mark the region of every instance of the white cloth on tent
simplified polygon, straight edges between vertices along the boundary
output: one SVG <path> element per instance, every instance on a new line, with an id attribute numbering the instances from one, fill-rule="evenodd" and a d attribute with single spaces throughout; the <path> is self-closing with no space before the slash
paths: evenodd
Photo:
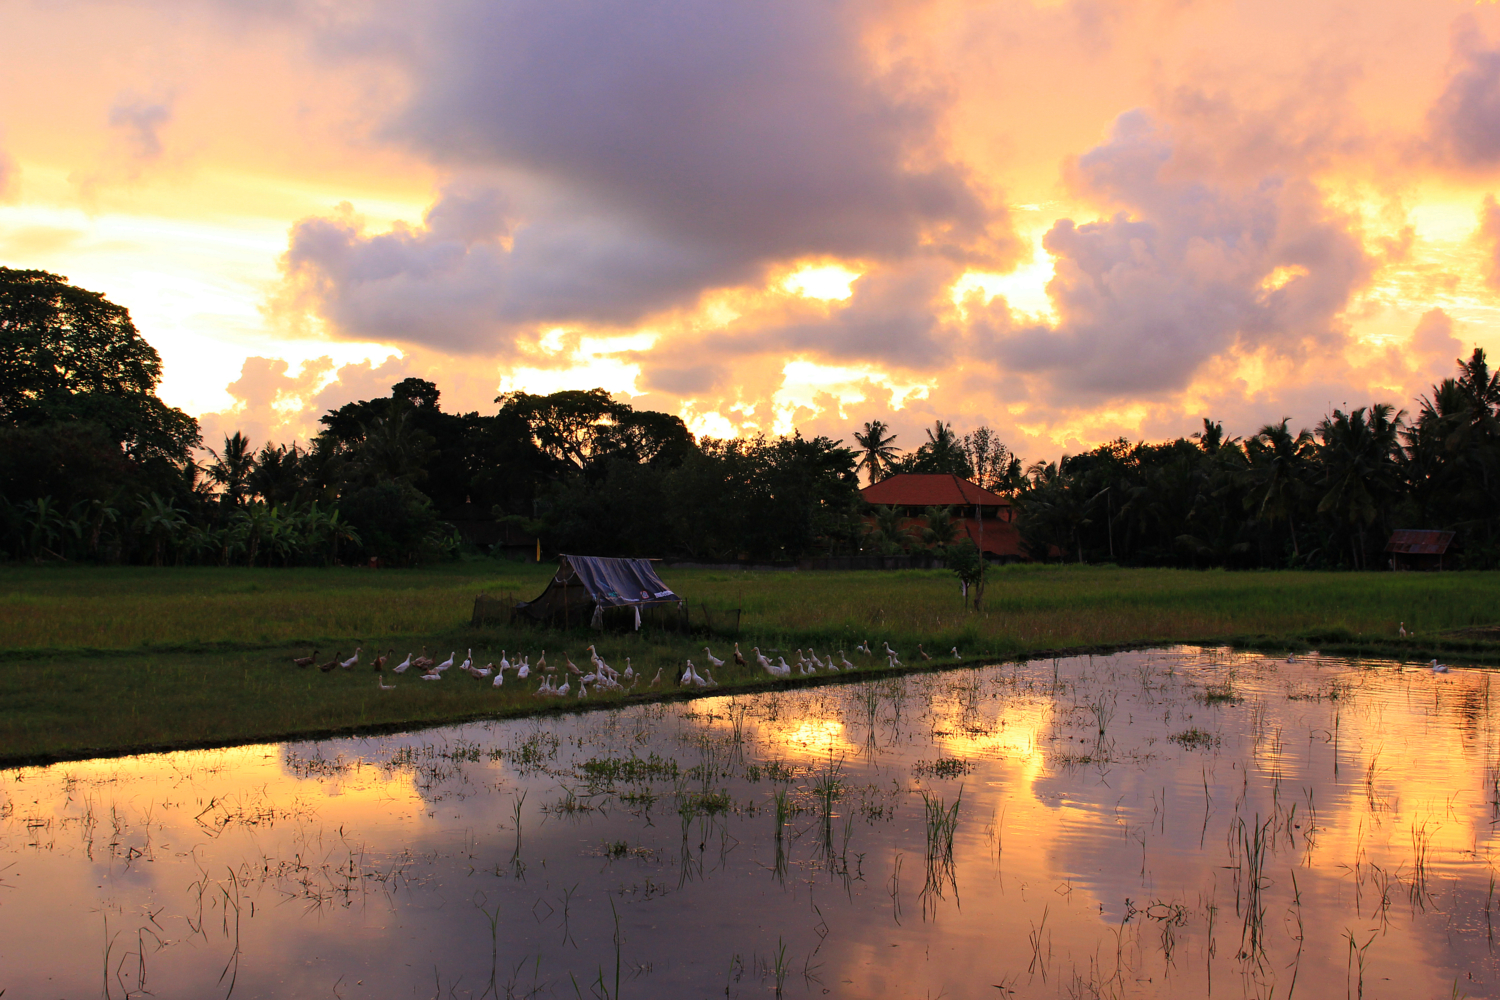
<path id="1" fill-rule="evenodd" d="M 596 605 L 594 613 L 591 620 L 591 627 L 598 629 L 603 627 L 603 609 L 602 605 Z"/>
<path id="2" fill-rule="evenodd" d="M 634 609 L 635 621 L 635 630 L 640 630 L 642 623 L 639 604 Z"/>

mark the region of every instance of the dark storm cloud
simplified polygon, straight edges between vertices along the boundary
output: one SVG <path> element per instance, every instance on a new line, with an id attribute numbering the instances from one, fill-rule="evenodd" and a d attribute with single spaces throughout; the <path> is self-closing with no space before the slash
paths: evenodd
<path id="1" fill-rule="evenodd" d="M 286 261 L 289 275 L 339 332 L 348 336 L 406 339 L 463 349 L 494 349 L 527 324 L 579 323 L 627 326 L 655 312 L 692 305 L 704 289 L 759 282 L 767 265 L 812 254 L 897 263 L 917 253 L 1000 264 L 1015 247 L 1003 210 L 988 210 L 963 171 L 938 154 L 935 127 L 940 98 L 875 75 L 861 49 L 857 11 L 846 4 L 793 2 L 601 3 L 455 0 L 429 8 L 413 29 L 410 103 L 390 120 L 383 134 L 455 172 L 495 178 L 512 193 L 503 227 L 488 204 L 474 204 L 449 190 L 428 214 L 426 227 L 370 237 L 344 218 L 305 219 L 296 226 Z"/>
<path id="2" fill-rule="evenodd" d="M 1080 225 L 1060 219 L 1045 236 L 1044 247 L 1058 259 L 1049 291 L 1060 318 L 1056 328 L 1033 327 L 1000 339 L 1001 359 L 1018 370 L 1049 373 L 1059 390 L 1104 396 L 1182 389 L 1205 362 L 1235 346 L 1251 349 L 1264 346 L 1286 355 L 1336 343 L 1343 336 L 1338 317 L 1352 292 L 1367 279 L 1371 265 L 1348 221 L 1330 214 L 1310 184 L 1268 176 L 1254 185 L 1232 185 L 1170 175 L 1175 149 L 1170 135 L 1143 112 L 1130 112 L 1118 119 L 1110 141 L 1078 159 L 1077 184 L 1091 196 L 1123 208 L 1110 218 Z"/>
<path id="3" fill-rule="evenodd" d="M 827 307 L 802 305 L 787 316 L 755 316 L 750 322 L 731 325 L 722 337 L 711 338 L 712 343 L 734 351 L 779 351 L 790 355 L 807 354 L 838 362 L 882 362 L 928 371 L 942 367 L 952 360 L 952 304 L 949 290 L 964 270 L 961 264 L 936 255 L 905 260 L 895 265 L 874 267 L 852 283 L 850 297 Z"/>
<path id="4" fill-rule="evenodd" d="M 649 352 L 643 352 L 634 358 L 643 365 L 639 382 L 643 389 L 684 397 L 688 397 L 711 390 L 723 380 L 726 373 L 724 367 L 708 364 L 677 367 L 667 363 L 657 363 L 658 359 Z"/>
<path id="5" fill-rule="evenodd" d="M 305 219 L 294 225 L 282 268 L 294 295 L 344 335 L 426 345 L 453 350 L 505 353 L 518 328 L 554 323 L 625 324 L 671 301 L 696 296 L 715 260 L 710 248 L 695 254 L 688 247 L 588 221 L 563 218 L 551 223 L 512 223 L 499 192 L 469 188 L 447 191 L 429 211 L 422 227 L 399 227 L 390 233 L 367 235 L 359 221 L 348 214 Z"/>
<path id="6" fill-rule="evenodd" d="M 904 100 L 873 74 L 859 47 L 857 8 L 838 2 L 705 0 L 691 4 L 666 0 L 514 0 L 498 2 L 444 4 L 429 25 L 428 44 L 415 69 L 415 97 L 391 130 L 442 161 L 523 168 L 667 238 L 736 248 L 740 261 L 812 253 L 858 256 L 906 253 L 921 233 L 937 226 L 969 239 L 984 226 L 985 212 L 958 169 L 944 162 L 909 165 L 932 140 L 934 100 L 921 94 Z"/>
<path id="7" fill-rule="evenodd" d="M 1485 41 L 1471 17 L 1456 21 L 1453 42 L 1456 65 L 1444 90 L 1428 113 L 1434 146 L 1440 156 L 1462 167 L 1474 169 L 1491 168 L 1500 163 L 1500 49 L 1486 47 Z"/>

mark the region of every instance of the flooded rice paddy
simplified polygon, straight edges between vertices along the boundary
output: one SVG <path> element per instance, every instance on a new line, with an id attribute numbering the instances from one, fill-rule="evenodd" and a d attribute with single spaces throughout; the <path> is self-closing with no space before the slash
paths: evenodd
<path id="1" fill-rule="evenodd" d="M 407 735 L 166 754 L 0 772 L 0 986 L 8 997 L 752 997 L 1443 997 L 1500 995 L 1494 945 L 1498 733 L 1485 671 L 1442 674 L 1390 664 L 1182 648 L 851 681 L 812 689 L 453 727 Z"/>

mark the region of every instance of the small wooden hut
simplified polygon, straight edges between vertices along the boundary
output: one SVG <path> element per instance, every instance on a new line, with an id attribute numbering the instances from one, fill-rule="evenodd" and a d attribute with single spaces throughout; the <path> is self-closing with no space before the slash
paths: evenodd
<path id="1" fill-rule="evenodd" d="M 1391 556 L 1391 568 L 1395 570 L 1441 570 L 1445 568 L 1445 560 L 1454 535 L 1452 531 L 1417 529 L 1398 529 L 1393 531 L 1385 549 Z"/>

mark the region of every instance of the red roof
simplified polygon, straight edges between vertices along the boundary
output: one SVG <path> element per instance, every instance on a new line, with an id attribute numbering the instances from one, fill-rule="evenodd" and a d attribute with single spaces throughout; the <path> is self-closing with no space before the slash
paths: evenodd
<path id="1" fill-rule="evenodd" d="M 1009 505 L 1009 500 L 956 475 L 948 474 L 907 474 L 895 474 L 863 489 L 861 494 L 868 503 L 897 506 L 939 506 L 972 505 L 990 506 Z"/>

